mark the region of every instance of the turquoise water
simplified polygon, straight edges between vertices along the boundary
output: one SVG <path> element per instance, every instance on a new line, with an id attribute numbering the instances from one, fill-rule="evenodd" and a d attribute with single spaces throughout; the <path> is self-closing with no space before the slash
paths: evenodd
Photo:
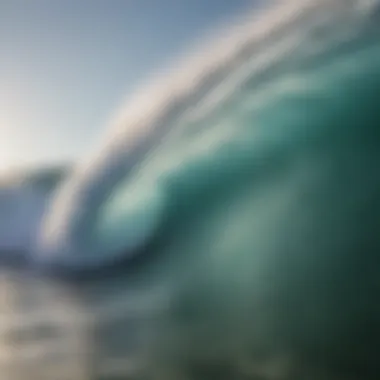
<path id="1" fill-rule="evenodd" d="M 93 154 L 77 166 L 59 188 L 43 219 L 42 230 L 29 254 L 33 266 L 24 272 L 4 270 L 2 274 L 4 296 L 0 309 L 4 321 L 1 341 L 4 373 L 12 380 L 35 378 L 67 379 L 237 380 L 378 379 L 380 371 L 377 356 L 380 335 L 379 278 L 380 175 L 379 164 L 380 35 L 377 2 L 346 1 L 287 2 L 255 21 L 247 17 L 242 25 L 233 27 L 219 43 L 212 43 L 195 61 L 185 60 L 184 66 L 136 96 L 136 102 L 127 106 Z M 47 281 L 46 273 L 67 272 L 83 279 L 96 268 L 105 270 L 87 281 L 58 280 L 53 274 Z M 56 352 L 62 366 L 46 354 Z M 54 375 L 46 374 L 52 364 Z M 104 271 L 113 264 L 113 272 Z"/>

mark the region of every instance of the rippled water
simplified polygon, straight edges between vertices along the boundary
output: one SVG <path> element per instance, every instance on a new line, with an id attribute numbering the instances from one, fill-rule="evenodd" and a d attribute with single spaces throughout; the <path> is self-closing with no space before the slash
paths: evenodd
<path id="1" fill-rule="evenodd" d="M 13 380 L 36 379 L 86 379 L 88 371 L 88 361 L 91 355 L 91 347 L 89 330 L 90 322 L 87 316 L 87 310 L 80 296 L 71 289 L 65 288 L 56 283 L 50 283 L 26 274 L 20 274 L 19 272 L 3 271 L 0 275 L 1 288 L 0 309 L 1 333 L 0 337 L 1 373 L 4 378 Z"/>
<path id="2" fill-rule="evenodd" d="M 0 371 L 2 379 L 19 380 L 36 379 L 47 380 L 123 379 L 140 378 L 139 346 L 144 335 L 144 331 L 143 299 L 137 300 L 137 294 L 131 294 L 131 286 L 122 281 L 108 280 L 103 284 L 87 286 L 76 286 L 54 280 L 42 279 L 24 272 L 8 270 L 0 273 Z"/>

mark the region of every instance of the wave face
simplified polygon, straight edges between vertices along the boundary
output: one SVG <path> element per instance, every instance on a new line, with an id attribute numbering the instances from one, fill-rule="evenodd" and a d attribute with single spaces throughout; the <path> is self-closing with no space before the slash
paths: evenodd
<path id="1" fill-rule="evenodd" d="M 62 267 L 87 269 L 104 265 L 122 256 L 133 255 L 148 243 L 164 224 L 179 198 L 186 196 L 189 207 L 199 207 L 189 199 L 217 187 L 259 176 L 265 162 L 283 161 L 295 150 L 304 149 L 325 133 L 348 135 L 359 131 L 349 122 L 350 110 L 360 104 L 356 94 L 366 94 L 373 90 L 378 71 L 378 16 L 375 2 L 351 1 L 331 1 L 290 1 L 274 7 L 264 14 L 253 12 L 235 25 L 225 30 L 202 50 L 185 60 L 184 64 L 145 88 L 122 110 L 99 146 L 85 161 L 78 164 L 74 173 L 59 190 L 45 220 L 36 256 L 43 263 L 50 261 Z M 342 111 L 343 121 L 332 127 L 330 120 Z"/>

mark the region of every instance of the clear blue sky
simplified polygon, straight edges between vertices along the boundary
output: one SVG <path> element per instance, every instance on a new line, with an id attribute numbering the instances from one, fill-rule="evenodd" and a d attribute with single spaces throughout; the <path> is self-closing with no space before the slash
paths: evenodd
<path id="1" fill-rule="evenodd" d="M 224 19 L 252 4 L 255 0 L 0 0 L 0 171 L 15 166 L 65 160 L 80 156 L 104 126 L 114 109 L 127 94 L 132 93 L 145 77 L 177 55 L 207 30 Z"/>

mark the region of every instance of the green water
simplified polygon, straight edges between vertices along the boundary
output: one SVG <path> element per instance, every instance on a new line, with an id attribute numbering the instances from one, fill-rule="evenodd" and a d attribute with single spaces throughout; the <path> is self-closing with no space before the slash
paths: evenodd
<path id="1" fill-rule="evenodd" d="M 114 199 L 100 206 L 112 214 L 130 190 L 137 192 L 147 184 L 163 196 L 162 215 L 159 226 L 140 254 L 140 260 L 133 260 L 118 274 L 75 285 L 24 272 L 5 270 L 1 272 L 1 301 L 0 372 L 8 380 L 44 379 L 55 380 L 117 379 L 150 380 L 370 380 L 379 378 L 378 350 L 380 338 L 379 272 L 380 256 L 380 132 L 380 33 L 376 10 L 366 13 L 363 3 L 315 2 L 309 13 L 265 39 L 254 48 L 248 44 L 239 59 L 232 59 L 219 82 L 208 94 L 191 103 L 190 111 L 170 119 L 173 128 L 137 167 L 130 177 L 113 188 Z M 120 229 L 110 236 L 125 239 L 126 226 L 133 231 L 134 216 L 121 211 Z M 100 253 L 111 243 L 92 236 L 88 227 L 90 249 L 102 242 Z M 153 207 L 148 198 L 140 207 Z M 174 96 L 170 104 L 176 109 L 178 99 Z M 82 231 L 74 229 L 74 238 L 80 238 Z"/>

